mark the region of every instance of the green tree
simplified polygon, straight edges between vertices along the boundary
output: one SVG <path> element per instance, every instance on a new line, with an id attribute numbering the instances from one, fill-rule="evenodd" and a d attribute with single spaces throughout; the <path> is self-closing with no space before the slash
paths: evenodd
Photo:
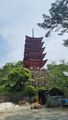
<path id="1" fill-rule="evenodd" d="M 49 13 L 49 15 L 43 14 L 43 23 L 38 23 L 39 26 L 43 28 L 47 31 L 45 36 L 48 37 L 50 36 L 51 32 L 55 31 L 55 32 L 59 31 L 58 35 L 64 35 L 64 33 L 68 33 L 68 0 L 57 0 L 53 3 L 52 4 L 50 9 L 49 10 L 50 15 Z M 67 48 L 68 46 L 68 39 L 64 40 L 64 44 Z"/>
<path id="2" fill-rule="evenodd" d="M 22 68 L 23 66 L 23 61 L 19 61 L 14 65 L 17 67 Z"/>
<path id="3" fill-rule="evenodd" d="M 66 64 L 60 64 L 58 65 L 54 64 L 50 64 L 48 65 L 49 77 L 50 75 L 48 82 L 47 80 L 47 85 L 48 83 L 50 87 L 58 87 L 62 89 L 62 90 L 66 88 L 67 90 L 68 88 L 68 77 L 64 75 L 64 73 L 62 72 L 67 71 L 68 73 L 68 65 Z"/>
<path id="4" fill-rule="evenodd" d="M 33 86 L 29 85 L 31 86 L 27 86 L 25 93 L 27 96 L 31 98 L 32 97 L 36 95 L 37 95 L 37 89 Z"/>
<path id="5" fill-rule="evenodd" d="M 12 92 L 14 88 L 14 91 L 18 92 L 16 91 L 21 91 L 23 89 L 24 91 L 25 87 L 24 89 L 25 85 L 26 81 L 27 82 L 30 77 L 31 79 L 31 74 L 27 69 L 23 68 L 14 68 L 13 71 L 12 69 L 8 75 L 9 84 L 10 82 L 12 87 Z"/>
<path id="6" fill-rule="evenodd" d="M 29 78 L 31 78 L 31 72 L 27 69 L 23 67 L 22 61 L 18 61 L 17 63 L 7 63 L 7 64 L 3 66 L 4 67 L 0 69 L 0 92 L 3 92 L 1 91 L 5 92 L 9 92 L 12 91 L 10 92 L 14 91 L 17 92 L 15 91 L 20 91 L 24 90 L 25 85 L 28 81 Z"/>

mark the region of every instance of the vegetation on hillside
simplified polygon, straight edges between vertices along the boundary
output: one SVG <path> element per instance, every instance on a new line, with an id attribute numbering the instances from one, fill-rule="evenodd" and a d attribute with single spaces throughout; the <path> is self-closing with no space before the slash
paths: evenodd
<path id="1" fill-rule="evenodd" d="M 12 93 L 17 92 L 21 92 L 22 90 L 22 94 L 24 90 L 26 85 L 27 85 L 28 80 L 31 78 L 31 73 L 28 69 L 24 68 L 22 62 L 20 61 L 15 64 L 11 63 L 6 64 L 3 68 L 0 69 L 0 93 L 10 93 L 11 92 Z"/>
<path id="2" fill-rule="evenodd" d="M 50 76 L 48 81 L 49 87 L 57 87 L 63 90 L 63 89 L 68 88 L 68 76 L 65 75 L 64 72 L 68 72 L 68 64 L 58 64 L 60 65 L 53 64 L 49 64 L 48 66 L 49 76 Z"/>
<path id="3" fill-rule="evenodd" d="M 24 96 L 24 95 L 27 96 L 31 97 L 36 95 L 39 89 L 47 89 L 47 90 L 51 88 L 56 87 L 62 90 L 62 91 L 66 91 L 68 88 L 68 76 L 65 76 L 64 72 L 68 72 L 68 64 L 64 63 L 64 62 L 58 65 L 54 63 L 50 64 L 48 64 L 47 69 L 48 70 L 44 69 L 40 70 L 42 71 L 29 71 L 28 69 L 24 68 L 22 62 L 20 61 L 15 64 L 11 63 L 6 64 L 3 68 L 0 69 L 0 94 L 4 94 L 3 93 L 5 94 L 10 93 L 19 94 L 17 93 L 21 94 L 20 93 Z"/>

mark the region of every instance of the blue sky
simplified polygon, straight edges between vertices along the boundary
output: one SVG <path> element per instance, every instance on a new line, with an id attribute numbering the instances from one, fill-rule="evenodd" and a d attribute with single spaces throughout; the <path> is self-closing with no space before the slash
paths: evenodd
<path id="1" fill-rule="evenodd" d="M 43 41 L 45 42 L 44 46 L 46 46 L 45 52 L 47 52 L 47 54 L 45 58 L 49 60 L 48 61 L 47 64 L 53 61 L 58 61 L 62 59 L 66 59 L 64 60 L 68 61 L 68 57 L 67 52 L 68 52 L 68 48 L 66 48 L 61 44 L 63 43 L 62 39 L 58 36 L 54 34 L 49 38 L 46 39 L 44 36 L 45 36 L 45 30 L 42 29 L 37 26 L 38 21 L 39 22 L 42 22 L 42 14 L 44 13 L 48 14 L 48 11 L 51 5 L 51 3 L 55 0 L 0 0 L 0 67 L 4 65 L 5 63 L 10 62 L 15 62 L 19 60 L 23 60 L 24 48 L 25 39 L 25 35 L 32 36 L 32 28 L 34 28 L 36 38 L 37 37 L 43 36 L 44 37 Z M 65 35 L 64 39 L 66 37 Z"/>

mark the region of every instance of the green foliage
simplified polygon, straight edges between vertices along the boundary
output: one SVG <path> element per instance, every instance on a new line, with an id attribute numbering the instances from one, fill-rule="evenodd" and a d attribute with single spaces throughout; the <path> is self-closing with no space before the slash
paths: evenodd
<path id="1" fill-rule="evenodd" d="M 17 92 L 25 89 L 25 83 L 29 80 L 27 79 L 31 78 L 31 74 L 27 69 L 23 68 L 14 68 L 13 71 L 12 69 L 8 75 L 8 79 L 10 80 L 10 83 L 12 83 L 12 87 L 11 91 L 13 91 L 13 90 Z"/>
<path id="2" fill-rule="evenodd" d="M 48 86 L 46 86 L 48 85 L 37 88 L 38 90 L 39 91 L 44 90 L 48 90 Z"/>
<path id="3" fill-rule="evenodd" d="M 66 89 L 68 88 L 68 77 L 63 74 L 64 71 L 68 72 L 68 65 L 66 64 L 62 64 L 58 65 L 54 64 L 50 64 L 48 65 L 49 77 L 50 75 L 47 85 L 48 83 L 50 87 L 57 87 L 63 89 L 67 88 Z"/>
<path id="4" fill-rule="evenodd" d="M 32 97 L 36 95 L 37 93 L 37 89 L 33 86 L 27 86 L 25 93 L 28 97 Z"/>
<path id="5" fill-rule="evenodd" d="M 22 68 L 23 66 L 23 61 L 19 61 L 14 65 L 17 67 Z"/>
<path id="6" fill-rule="evenodd" d="M 53 2 L 49 11 L 50 14 L 49 15 L 43 14 L 43 23 L 38 23 L 39 26 L 43 28 L 47 31 L 46 33 L 46 37 L 49 37 L 52 31 L 54 30 L 55 32 L 59 31 L 58 35 L 63 35 L 64 33 L 68 33 L 68 0 L 56 0 L 54 3 Z M 66 40 L 64 40 L 64 44 L 67 48 L 68 46 L 68 39 Z"/>
<path id="7" fill-rule="evenodd" d="M 22 66 L 21 67 L 21 62 L 19 62 L 15 64 L 9 63 L 5 65 L 1 70 L 0 68 L 0 93 L 2 93 L 3 95 L 3 93 L 20 94 L 24 96 L 27 95 L 25 96 L 31 97 L 35 96 L 40 89 L 42 90 L 46 89 L 47 90 L 53 87 L 55 87 L 59 88 L 63 91 L 68 91 L 67 88 L 68 90 L 68 77 L 67 77 L 62 73 L 64 72 L 68 72 L 68 64 L 64 64 L 66 63 L 63 61 L 61 61 L 61 64 L 57 65 L 53 62 L 54 63 L 50 64 L 47 66 L 48 68 L 47 70 L 41 71 L 41 74 L 38 70 L 38 73 L 35 74 L 35 71 L 32 79 L 32 75 L 30 71 Z M 33 85 L 34 80 L 33 82 L 34 79 L 36 82 L 39 81 L 45 81 L 45 84 L 43 85 L 40 84 L 39 86 L 36 86 L 36 89 Z"/>
<path id="8" fill-rule="evenodd" d="M 31 79 L 31 75 L 29 71 L 24 68 L 13 68 L 8 75 L 8 79 L 11 81 L 21 81 L 26 82 L 30 77 Z"/>
<path id="9" fill-rule="evenodd" d="M 1 70 L 0 68 L 0 92 L 16 92 L 21 91 L 25 89 L 25 86 L 28 81 L 31 77 L 31 73 L 28 69 L 24 68 L 21 61 L 19 61 L 19 62 L 15 64 L 11 63 L 7 63 Z"/>

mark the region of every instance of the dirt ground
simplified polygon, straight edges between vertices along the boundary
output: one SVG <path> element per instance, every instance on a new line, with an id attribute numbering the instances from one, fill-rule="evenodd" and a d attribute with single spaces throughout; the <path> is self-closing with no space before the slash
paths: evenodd
<path id="1" fill-rule="evenodd" d="M 68 120 L 68 107 L 67 109 L 55 108 L 46 108 L 44 107 L 38 110 L 33 109 L 32 111 L 30 107 L 31 106 L 26 106 L 28 107 L 21 107 L 17 109 L 13 110 L 9 110 L 8 112 L 8 110 L 3 112 L 0 112 L 0 120 Z"/>

